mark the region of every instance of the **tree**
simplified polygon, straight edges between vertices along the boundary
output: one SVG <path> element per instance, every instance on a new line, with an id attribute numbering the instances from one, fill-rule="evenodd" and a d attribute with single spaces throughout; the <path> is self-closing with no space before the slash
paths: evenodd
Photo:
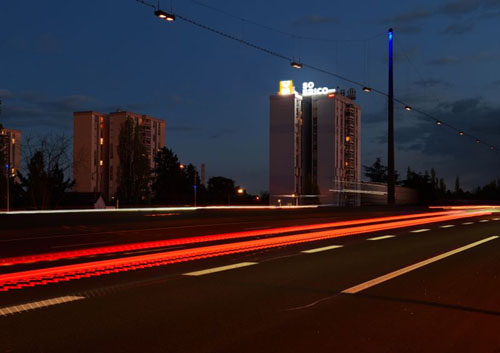
<path id="1" fill-rule="evenodd" d="M 69 151 L 71 140 L 64 135 L 49 135 L 36 139 L 30 138 L 26 139 L 23 150 L 25 154 L 27 173 L 25 177 L 19 170 L 17 173 L 21 184 L 13 185 L 13 190 L 17 190 L 14 196 L 14 200 L 24 200 L 26 206 L 30 206 L 37 209 L 56 208 L 63 197 L 65 191 L 69 190 L 75 184 L 70 178 L 65 176 L 71 166 Z"/>
<path id="2" fill-rule="evenodd" d="M 120 165 L 118 176 L 118 183 L 117 196 L 121 203 L 126 204 L 134 204 L 146 201 L 149 197 L 149 184 L 151 173 L 146 149 L 142 142 L 139 122 L 134 123 L 133 119 L 127 118 L 121 127 L 119 135 L 119 143 L 117 147 Z"/>
<path id="3" fill-rule="evenodd" d="M 386 183 L 388 182 L 388 168 L 381 163 L 381 159 L 378 157 L 374 163 L 370 166 L 362 166 L 365 170 L 365 176 L 368 177 L 371 182 Z M 395 177 L 396 183 L 399 178 L 399 174 L 395 170 Z"/>
<path id="4" fill-rule="evenodd" d="M 152 188 L 153 196 L 153 201 L 157 203 L 178 204 L 185 204 L 187 196 L 186 194 L 187 178 L 185 172 L 180 163 L 176 154 L 170 149 L 164 147 L 155 155 L 155 167 L 153 170 Z"/>
<path id="5" fill-rule="evenodd" d="M 230 204 L 236 193 L 235 188 L 235 184 L 234 180 L 220 176 L 212 177 L 208 180 L 207 187 L 209 195 L 210 201 L 217 204 Z"/>
<path id="6" fill-rule="evenodd" d="M 388 179 L 388 176 L 387 167 L 382 164 L 380 158 L 377 158 L 375 162 L 370 166 L 364 166 L 365 172 L 365 176 L 369 178 L 371 182 L 375 182 L 386 183 Z"/>

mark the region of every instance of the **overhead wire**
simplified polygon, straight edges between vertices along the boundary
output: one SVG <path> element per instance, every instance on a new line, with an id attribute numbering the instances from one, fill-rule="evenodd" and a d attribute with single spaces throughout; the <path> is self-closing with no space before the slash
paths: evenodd
<path id="1" fill-rule="evenodd" d="M 232 35 L 199 22 L 177 13 L 176 17 L 183 21 L 195 26 L 244 45 L 280 59 L 285 60 L 289 62 L 293 62 L 293 58 L 262 46 Z M 492 150 L 500 151 L 498 147 L 486 142 L 471 134 L 467 133 L 451 124 L 444 121 L 420 109 L 416 108 L 397 98 L 393 100 L 408 109 L 420 114 L 425 118 L 433 121 L 437 125 L 447 127 L 457 132 L 462 136 L 470 137 L 475 140 L 476 143 L 485 145 Z M 340 79 L 344 81 L 363 88 L 364 84 L 360 82 L 330 71 L 307 63 L 301 62 L 302 67 L 306 67 L 312 70 Z M 370 87 L 371 91 L 379 94 L 388 97 L 388 93 L 376 88 Z M 151 7 L 156 8 L 156 6 L 143 0 L 134 0 L 138 2 Z M 372 37 L 372 39 L 381 35 L 379 34 Z M 244 19 L 237 16 L 232 16 L 239 19 Z M 292 34 L 285 32 L 282 34 L 292 35 Z M 250 23 L 253 21 L 248 21 L 246 22 Z M 272 27 L 268 27 L 273 31 Z M 197 2 L 196 0 L 191 1 Z M 307 37 L 302 38 L 307 39 Z"/>

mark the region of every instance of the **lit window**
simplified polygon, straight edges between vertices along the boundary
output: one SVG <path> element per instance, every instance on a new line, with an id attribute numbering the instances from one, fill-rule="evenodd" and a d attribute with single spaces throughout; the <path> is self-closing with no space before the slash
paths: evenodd
<path id="1" fill-rule="evenodd" d="M 350 141 L 350 137 L 348 136 L 347 135 L 345 139 L 348 143 Z"/>
<path id="2" fill-rule="evenodd" d="M 100 144 L 103 145 L 104 140 L 102 136 L 100 139 Z"/>
<path id="3" fill-rule="evenodd" d="M 345 162 L 345 166 L 348 166 L 350 164 L 347 162 Z"/>
<path id="4" fill-rule="evenodd" d="M 103 160 L 100 160 L 99 165 L 102 166 L 103 166 Z"/>
<path id="5" fill-rule="evenodd" d="M 15 138 L 12 138 L 12 144 L 15 144 Z"/>

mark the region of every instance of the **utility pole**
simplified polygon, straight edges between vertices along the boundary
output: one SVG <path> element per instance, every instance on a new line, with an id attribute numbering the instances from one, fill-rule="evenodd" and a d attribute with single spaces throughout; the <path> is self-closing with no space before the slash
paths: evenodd
<path id="1" fill-rule="evenodd" d="M 393 30 L 391 27 L 388 32 L 389 48 L 389 61 L 388 94 L 388 173 L 387 196 L 387 204 L 391 206 L 395 204 L 395 180 L 394 135 L 394 103 L 393 80 Z"/>
<path id="2" fill-rule="evenodd" d="M 193 186 L 194 192 L 194 207 L 197 207 L 197 172 L 195 169 L 194 174 L 194 182 Z"/>
<path id="3" fill-rule="evenodd" d="M 6 199 L 7 205 L 7 212 L 11 211 L 10 210 L 10 181 L 9 174 L 10 168 L 9 164 L 6 164 L 6 175 L 5 173 L 6 179 L 6 183 L 7 187 L 6 189 L 7 201 Z"/>

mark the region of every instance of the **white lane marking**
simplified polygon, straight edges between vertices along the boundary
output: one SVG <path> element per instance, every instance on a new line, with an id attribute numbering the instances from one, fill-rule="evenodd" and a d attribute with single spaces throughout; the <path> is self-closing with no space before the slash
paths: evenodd
<path id="1" fill-rule="evenodd" d="M 496 221 L 500 220 L 500 218 L 494 218 L 491 220 Z"/>
<path id="2" fill-rule="evenodd" d="M 249 266 L 259 264 L 255 262 L 243 262 L 241 263 L 240 263 L 224 266 L 198 271 L 193 272 L 185 273 L 182 275 L 191 276 L 198 276 L 219 272 L 234 269 Z"/>
<path id="3" fill-rule="evenodd" d="M 488 219 L 484 219 L 479 221 L 481 223 L 489 222 L 489 220 Z"/>
<path id="4" fill-rule="evenodd" d="M 329 250 L 343 247 L 343 245 L 333 245 L 331 246 L 330 246 L 319 248 L 312 249 L 301 251 L 301 253 L 305 253 L 307 254 L 319 252 L 325 251 Z"/>
<path id="5" fill-rule="evenodd" d="M 462 225 L 470 225 L 475 223 L 473 222 L 466 222 L 462 223 Z"/>
<path id="6" fill-rule="evenodd" d="M 447 225 L 443 225 L 439 227 L 441 228 L 448 228 L 455 227 L 455 225 L 449 224 Z"/>
<path id="7" fill-rule="evenodd" d="M 88 245 L 97 245 L 109 243 L 110 243 L 114 242 L 110 240 L 110 241 L 92 242 L 88 243 L 84 243 L 67 245 L 63 245 L 51 246 L 50 248 L 54 249 L 59 248 L 66 248 L 83 246 Z"/>
<path id="8" fill-rule="evenodd" d="M 472 248 L 495 239 L 500 238 L 497 236 L 492 236 L 461 247 L 456 249 L 431 258 L 403 268 L 398 270 L 376 278 L 352 287 L 342 291 L 342 293 L 353 294 L 357 293 L 366 289 L 372 287 L 389 280 L 430 264 L 445 258 L 464 251 Z"/>
<path id="9" fill-rule="evenodd" d="M 386 239 L 395 237 L 395 235 L 384 235 L 386 236 L 382 236 L 371 238 L 366 239 L 372 241 L 373 241 Z"/>
<path id="10" fill-rule="evenodd" d="M 85 296 L 65 296 L 61 297 L 55 298 L 34 302 L 18 305 L 8 307 L 0 308 L 0 316 L 6 316 L 12 314 L 23 312 L 36 309 L 47 307 L 78 300 L 85 299 Z"/>
<path id="11" fill-rule="evenodd" d="M 419 229 L 411 231 L 411 233 L 418 233 L 430 231 L 432 229 Z"/>

